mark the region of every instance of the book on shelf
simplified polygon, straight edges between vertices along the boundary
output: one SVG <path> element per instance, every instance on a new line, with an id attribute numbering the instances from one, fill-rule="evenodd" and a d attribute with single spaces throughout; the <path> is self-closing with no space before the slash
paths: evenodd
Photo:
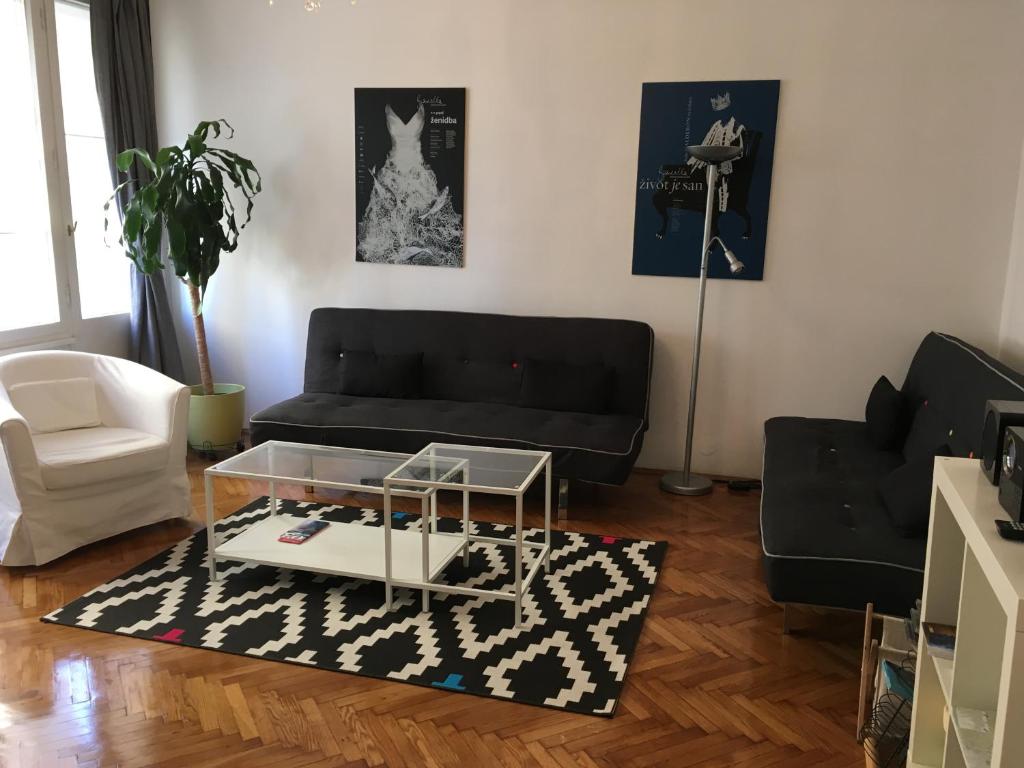
<path id="1" fill-rule="evenodd" d="M 956 632 L 956 627 L 952 626 L 928 622 L 924 622 L 922 626 L 929 652 L 933 656 L 945 659 L 952 660 L 954 655 Z"/>
<path id="2" fill-rule="evenodd" d="M 911 609 L 909 618 L 904 619 L 904 624 L 907 638 L 915 650 L 918 646 L 919 634 L 921 619 L 920 613 L 921 607 L 921 600 L 917 599 L 915 606 Z"/>
<path id="3" fill-rule="evenodd" d="M 883 678 L 887 689 L 902 698 L 909 701 L 913 699 L 915 676 L 912 671 L 900 667 L 889 660 L 883 660 L 882 665 Z"/>

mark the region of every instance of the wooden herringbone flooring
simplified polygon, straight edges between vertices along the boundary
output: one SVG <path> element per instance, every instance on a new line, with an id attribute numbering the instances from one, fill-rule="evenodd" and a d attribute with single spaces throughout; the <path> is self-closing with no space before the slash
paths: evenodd
<path id="1" fill-rule="evenodd" d="M 201 462 L 191 461 L 195 521 L 162 524 L 94 545 L 39 568 L 0 568 L 0 766 L 484 766 L 574 768 L 601 766 L 712 766 L 841 768 L 864 765 L 854 737 L 861 620 L 855 616 L 804 613 L 802 633 L 783 636 L 781 610 L 770 602 L 760 577 L 757 495 L 731 494 L 719 486 L 710 497 L 687 499 L 659 493 L 656 474 L 637 472 L 625 488 L 600 488 L 571 498 L 569 529 L 670 541 L 667 557 L 615 718 L 589 717 L 419 687 L 44 624 L 38 617 L 159 552 L 199 528 L 202 505 Z M 258 484 L 223 479 L 218 481 L 218 512 L 225 515 L 267 490 Z M 480 519 L 508 520 L 500 499 L 477 514 Z M 528 501 L 528 524 L 540 523 L 538 500 Z"/>

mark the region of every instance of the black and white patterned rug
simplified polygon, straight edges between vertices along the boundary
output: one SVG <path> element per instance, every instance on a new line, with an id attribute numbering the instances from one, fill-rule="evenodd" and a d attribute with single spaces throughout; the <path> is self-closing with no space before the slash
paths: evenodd
<path id="1" fill-rule="evenodd" d="M 420 591 L 395 588 L 395 609 L 384 610 L 384 584 L 249 564 L 220 562 L 218 582 L 210 584 L 206 564 L 205 530 L 42 618 L 48 622 L 416 684 L 607 717 L 614 713 L 629 661 L 635 649 L 667 544 L 552 530 L 551 572 L 539 571 L 523 603 L 523 625 L 516 630 L 510 601 L 432 593 L 430 613 L 421 612 Z M 448 584 L 511 589 L 514 548 L 474 543 L 468 568 L 457 556 L 442 575 Z M 282 500 L 281 512 L 341 522 L 382 525 L 380 513 L 372 509 Z M 217 523 L 218 530 L 230 538 L 270 513 L 264 497 Z M 513 526 L 473 522 L 474 534 L 502 537 L 512 536 Z M 420 516 L 395 512 L 394 527 L 418 531 Z M 441 518 L 441 530 L 459 530 L 462 521 Z M 529 529 L 526 539 L 543 542 L 543 530 Z"/>

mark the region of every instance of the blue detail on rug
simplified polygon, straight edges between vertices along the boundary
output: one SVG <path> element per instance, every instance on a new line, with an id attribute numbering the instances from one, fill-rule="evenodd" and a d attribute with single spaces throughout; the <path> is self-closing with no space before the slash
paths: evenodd
<path id="1" fill-rule="evenodd" d="M 454 674 L 450 674 L 441 682 L 433 682 L 431 686 L 459 691 L 464 691 L 467 689 L 461 683 L 462 675 Z"/>

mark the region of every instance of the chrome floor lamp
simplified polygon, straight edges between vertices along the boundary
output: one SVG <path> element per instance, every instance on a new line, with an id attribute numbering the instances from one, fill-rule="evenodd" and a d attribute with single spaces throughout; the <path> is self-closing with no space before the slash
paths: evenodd
<path id="1" fill-rule="evenodd" d="M 684 460 L 681 472 L 671 472 L 662 476 L 660 486 L 662 490 L 679 495 L 700 495 L 710 493 L 713 482 L 707 477 L 691 473 L 691 465 L 703 318 L 706 290 L 708 262 L 711 250 L 716 241 L 720 247 L 732 273 L 737 275 L 745 266 L 725 245 L 720 238 L 711 236 L 714 199 L 720 164 L 738 159 L 742 154 L 742 148 L 736 146 L 692 145 L 687 148 L 689 155 L 707 164 L 707 195 L 699 285 L 697 316 L 694 342 Z"/>

